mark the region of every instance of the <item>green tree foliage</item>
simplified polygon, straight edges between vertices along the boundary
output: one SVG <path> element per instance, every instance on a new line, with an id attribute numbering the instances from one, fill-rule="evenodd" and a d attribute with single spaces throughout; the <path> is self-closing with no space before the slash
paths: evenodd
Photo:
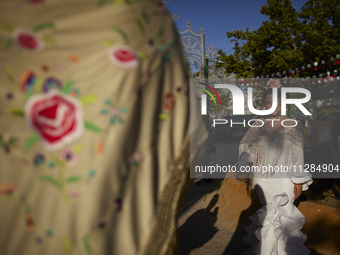
<path id="1" fill-rule="evenodd" d="M 248 28 L 244 31 L 238 30 L 227 33 L 228 38 L 231 38 L 231 42 L 244 40 L 247 42 L 242 45 L 234 47 L 234 53 L 228 56 L 220 50 L 220 55 L 219 60 L 225 61 L 225 67 L 230 73 L 233 72 L 239 77 L 245 77 L 258 76 L 275 73 L 279 71 L 288 71 L 293 68 L 302 66 L 317 61 L 325 60 L 328 61 L 330 57 L 340 53 L 340 0 L 308 0 L 300 10 L 295 10 L 290 0 L 267 0 L 267 4 L 261 8 L 261 14 L 268 16 L 268 21 L 263 22 L 260 28 L 251 32 Z"/>
<path id="2" fill-rule="evenodd" d="M 302 47 L 302 51 L 305 57 L 306 62 L 322 61 L 323 60 L 328 61 L 330 57 L 340 53 L 340 1 L 336 0 L 309 0 L 304 5 L 301 12 L 299 14 L 299 18 L 303 21 L 302 34 L 304 41 Z"/>

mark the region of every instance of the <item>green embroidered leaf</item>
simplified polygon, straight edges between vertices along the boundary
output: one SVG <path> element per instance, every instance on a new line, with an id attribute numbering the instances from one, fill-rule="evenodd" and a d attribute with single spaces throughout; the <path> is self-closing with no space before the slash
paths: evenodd
<path id="1" fill-rule="evenodd" d="M 108 99 L 106 99 L 105 101 L 105 105 L 106 104 L 109 106 L 113 106 L 112 102 Z"/>
<path id="2" fill-rule="evenodd" d="M 135 21 L 134 21 L 137 26 L 143 35 L 145 34 L 145 29 L 142 23 L 139 19 L 135 19 Z"/>
<path id="3" fill-rule="evenodd" d="M 18 116 L 19 116 L 23 117 L 24 115 L 24 110 L 22 109 L 17 108 L 14 108 L 10 109 L 11 114 Z"/>
<path id="4" fill-rule="evenodd" d="M 69 81 L 65 82 L 62 86 L 61 91 L 61 93 L 65 94 L 68 94 L 73 84 L 73 81 Z"/>
<path id="5" fill-rule="evenodd" d="M 93 124 L 89 122 L 85 121 L 84 125 L 85 127 L 85 128 L 97 133 L 101 132 L 101 129 Z"/>
<path id="6" fill-rule="evenodd" d="M 34 88 L 32 87 L 31 86 L 25 96 L 25 101 L 29 101 L 28 100 L 34 93 Z"/>
<path id="7" fill-rule="evenodd" d="M 98 6 L 102 6 L 106 4 L 112 3 L 114 1 L 112 0 L 99 0 L 97 3 Z"/>
<path id="8" fill-rule="evenodd" d="M 39 24 L 32 29 L 33 31 L 37 32 L 44 29 L 49 28 L 54 28 L 54 24 L 50 22 L 46 23 L 43 23 Z"/>
<path id="9" fill-rule="evenodd" d="M 63 239 L 63 243 L 64 249 L 67 254 L 72 254 L 73 250 L 72 244 L 69 238 L 68 237 L 64 237 Z"/>
<path id="10" fill-rule="evenodd" d="M 128 44 L 128 38 L 126 34 L 119 28 L 115 26 L 114 25 L 111 29 L 115 32 L 119 34 L 123 39 L 126 44 Z"/>
<path id="11" fill-rule="evenodd" d="M 144 21 L 148 24 L 149 24 L 149 19 L 147 13 L 144 11 L 142 11 L 142 16 Z"/>
<path id="12" fill-rule="evenodd" d="M 83 242 L 84 248 L 87 253 L 88 254 L 92 254 L 92 250 L 91 245 L 89 241 L 89 237 L 86 235 L 85 237 L 84 235 Z"/>
<path id="13" fill-rule="evenodd" d="M 117 118 L 117 116 L 111 116 L 109 122 L 110 124 L 114 124 Z"/>
<path id="14" fill-rule="evenodd" d="M 42 37 L 44 38 L 42 38 L 44 42 L 48 44 L 55 45 L 57 44 L 56 40 L 51 36 L 46 36 L 48 35 L 44 36 Z"/>
<path id="15" fill-rule="evenodd" d="M 106 109 L 102 109 L 101 112 L 101 114 L 108 114 L 110 112 Z"/>
<path id="16" fill-rule="evenodd" d="M 173 42 L 172 41 L 168 41 L 166 45 L 167 45 L 168 48 L 171 48 L 173 46 Z"/>
<path id="17" fill-rule="evenodd" d="M 114 44 L 115 43 L 111 40 L 107 39 L 103 40 L 102 39 L 101 44 L 104 46 L 113 46 Z"/>
<path id="18" fill-rule="evenodd" d="M 6 72 L 7 77 L 10 82 L 15 83 L 15 79 L 14 77 L 13 68 L 11 67 L 7 67 Z"/>
<path id="19" fill-rule="evenodd" d="M 124 123 L 121 117 L 119 116 L 117 117 L 118 123 L 123 124 L 124 124 Z"/>
<path id="20" fill-rule="evenodd" d="M 38 134 L 34 134 L 32 135 L 28 138 L 26 142 L 25 149 L 26 151 L 30 149 L 35 143 L 39 141 L 39 137 Z"/>
<path id="21" fill-rule="evenodd" d="M 126 0 L 114 0 L 113 3 L 114 6 L 116 7 L 124 5 L 126 2 Z"/>
<path id="22" fill-rule="evenodd" d="M 80 152 L 83 148 L 84 146 L 80 144 L 79 145 L 75 145 L 72 149 L 73 151 L 77 153 L 78 152 Z"/>
<path id="23" fill-rule="evenodd" d="M 120 107 L 119 110 L 121 113 L 126 113 L 127 111 L 128 110 L 124 107 Z"/>
<path id="24" fill-rule="evenodd" d="M 4 43 L 4 48 L 7 49 L 13 44 L 13 39 L 11 38 L 7 38 Z"/>
<path id="25" fill-rule="evenodd" d="M 81 180 L 81 176 L 71 176 L 65 179 L 66 184 L 67 183 L 80 181 Z"/>
<path id="26" fill-rule="evenodd" d="M 62 168 L 66 168 L 66 162 L 64 161 L 60 158 L 56 156 L 52 158 L 54 159 L 53 160 Z"/>
<path id="27" fill-rule="evenodd" d="M 33 86 L 35 92 L 40 93 L 42 89 L 44 81 L 44 79 L 42 78 L 37 78 L 36 82 L 34 86 L 34 88 Z"/>
<path id="28" fill-rule="evenodd" d="M 15 27 L 7 23 L 1 23 L 0 25 L 1 29 L 2 29 L 9 32 L 13 32 L 15 29 Z"/>
<path id="29" fill-rule="evenodd" d="M 84 106 L 88 105 L 89 104 L 94 103 L 98 98 L 98 96 L 94 94 L 89 94 L 91 95 L 87 95 L 81 98 L 81 101 Z"/>
<path id="30" fill-rule="evenodd" d="M 157 116 L 157 120 L 161 121 L 162 120 L 168 119 L 169 117 L 169 115 L 165 114 L 161 114 Z"/>
<path id="31" fill-rule="evenodd" d="M 163 28 L 161 28 L 156 32 L 155 37 L 158 38 L 162 36 L 164 32 Z"/>
<path id="32" fill-rule="evenodd" d="M 9 142 L 10 145 L 14 145 L 18 139 L 19 138 L 14 137 L 10 137 Z"/>
<path id="33" fill-rule="evenodd" d="M 63 186 L 55 179 L 54 178 L 54 177 L 46 175 L 41 175 L 40 177 L 39 175 L 39 180 L 48 182 L 53 185 L 58 186 L 56 187 L 60 188 Z"/>
<path id="34" fill-rule="evenodd" d="M 137 54 L 138 57 L 142 59 L 149 59 L 149 55 L 147 53 L 140 51 L 138 51 Z"/>

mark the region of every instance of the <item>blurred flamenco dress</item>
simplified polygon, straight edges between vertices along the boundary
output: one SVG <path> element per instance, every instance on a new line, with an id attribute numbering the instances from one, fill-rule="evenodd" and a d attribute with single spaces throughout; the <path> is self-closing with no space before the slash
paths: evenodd
<path id="1" fill-rule="evenodd" d="M 262 206 L 255 214 L 248 218 L 253 222 L 244 228 L 248 234 L 244 238 L 245 243 L 252 246 L 243 254 L 280 255 L 310 254 L 310 252 L 304 244 L 307 236 L 300 231 L 305 223 L 305 217 L 294 205 L 294 184 L 302 184 L 302 191 L 307 190 L 312 181 L 311 174 L 302 170 L 304 165 L 303 150 L 303 135 L 300 123 L 294 127 L 283 127 L 276 132 L 272 131 L 268 126 L 260 121 L 256 121 L 250 129 L 242 140 L 239 149 L 239 166 L 255 166 L 262 167 L 261 171 L 253 173 L 253 185 Z"/>

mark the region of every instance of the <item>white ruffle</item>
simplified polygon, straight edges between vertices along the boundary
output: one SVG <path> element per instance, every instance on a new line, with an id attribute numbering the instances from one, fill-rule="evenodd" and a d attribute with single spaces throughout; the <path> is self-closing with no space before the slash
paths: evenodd
<path id="1" fill-rule="evenodd" d="M 244 252 L 243 254 L 277 255 L 307 255 L 311 253 L 304 244 L 307 236 L 300 231 L 304 225 L 305 219 L 304 215 L 291 203 L 290 204 L 288 196 L 285 192 L 274 196 L 272 202 L 258 210 L 255 214 L 248 218 L 254 223 L 252 223 L 244 228 L 248 234 L 244 238 L 245 243 L 251 245 L 251 248 Z"/>

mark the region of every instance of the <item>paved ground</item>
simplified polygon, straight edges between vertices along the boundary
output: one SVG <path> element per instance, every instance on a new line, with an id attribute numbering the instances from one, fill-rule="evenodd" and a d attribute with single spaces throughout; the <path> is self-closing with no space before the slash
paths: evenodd
<path id="1" fill-rule="evenodd" d="M 224 179 L 217 179 L 213 182 L 205 185 L 195 185 L 189 190 L 185 200 L 184 205 L 180 213 L 178 224 L 179 246 L 180 255 L 216 255 L 222 254 L 235 255 L 240 255 L 247 247 L 243 242 L 242 237 L 236 235 L 225 226 L 217 222 L 217 218 L 218 206 L 213 210 L 211 210 L 217 202 L 219 184 Z M 234 164 L 237 162 L 238 154 L 238 143 L 227 144 L 218 143 L 214 145 L 217 147 L 217 153 L 212 155 L 210 162 L 210 164 L 223 162 L 230 164 Z M 210 202 L 206 201 L 208 198 Z"/>

